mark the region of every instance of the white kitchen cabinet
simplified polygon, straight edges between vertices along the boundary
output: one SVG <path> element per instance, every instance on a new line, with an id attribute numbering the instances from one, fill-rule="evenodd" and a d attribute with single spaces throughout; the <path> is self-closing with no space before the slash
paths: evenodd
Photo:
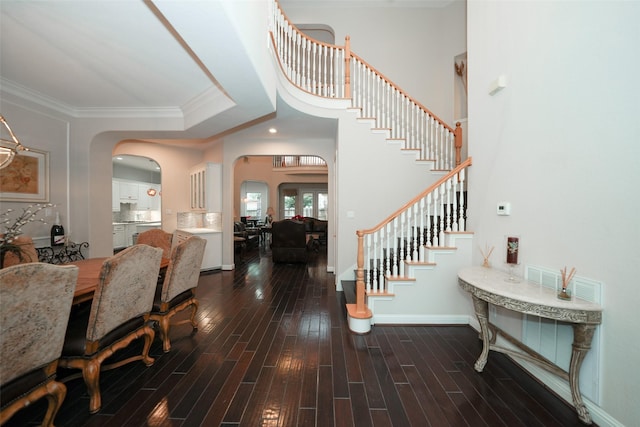
<path id="1" fill-rule="evenodd" d="M 160 210 L 160 185 L 156 184 L 146 183 L 138 184 L 138 195 L 137 210 Z M 151 188 L 156 189 L 156 196 L 150 196 L 147 192 Z"/>
<path id="2" fill-rule="evenodd" d="M 126 246 L 125 227 L 125 225 L 114 225 L 113 228 L 113 248 L 121 248 Z"/>
<path id="3" fill-rule="evenodd" d="M 119 212 L 120 210 L 120 197 L 119 186 L 119 182 L 115 181 L 112 181 L 112 211 L 115 212 Z"/>
<path id="4" fill-rule="evenodd" d="M 138 198 L 139 189 L 137 183 L 120 181 L 119 184 L 119 192 L 120 200 L 125 203 L 130 203 L 137 202 Z"/>
<path id="5" fill-rule="evenodd" d="M 137 210 L 149 210 L 151 206 L 151 197 L 147 194 L 147 190 L 150 188 L 148 184 L 138 184 L 138 195 Z"/>
<path id="6" fill-rule="evenodd" d="M 154 186 L 154 187 L 157 191 L 156 195 L 152 197 L 151 198 L 150 206 L 150 210 L 156 211 L 160 211 L 161 209 L 161 186 L 159 185 Z"/>
<path id="7" fill-rule="evenodd" d="M 131 246 L 134 244 L 133 241 L 133 236 L 137 231 L 137 224 L 126 224 L 125 226 L 125 230 L 126 246 Z"/>
<path id="8" fill-rule="evenodd" d="M 178 244 L 185 240 L 193 234 L 206 240 L 207 242 L 201 266 L 201 271 L 214 270 L 222 268 L 222 233 L 218 231 L 214 231 L 210 229 L 200 228 L 187 228 L 177 230 L 175 237 L 177 239 L 176 244 Z"/>
<path id="9" fill-rule="evenodd" d="M 190 193 L 191 209 L 194 210 L 210 212 L 222 212 L 222 165 L 215 163 L 207 163 L 191 170 L 190 175 Z"/>

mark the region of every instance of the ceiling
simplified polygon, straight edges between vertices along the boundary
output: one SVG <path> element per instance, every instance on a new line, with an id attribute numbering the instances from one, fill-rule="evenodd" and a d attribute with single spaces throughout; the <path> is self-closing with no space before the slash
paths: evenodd
<path id="1" fill-rule="evenodd" d="M 229 107 L 238 99 L 231 100 L 212 72 L 207 69 L 150 0 L 34 1 L 12 1 L 0 0 L 0 86 L 3 91 L 35 102 L 74 117 L 114 117 L 132 115 L 157 118 L 159 114 L 181 116 L 206 101 L 212 111 L 230 113 L 224 119 L 204 121 L 198 130 L 200 138 L 216 135 L 247 121 L 240 116 L 246 111 L 236 111 Z M 327 126 L 326 121 L 298 114 L 295 110 L 279 108 L 276 116 L 243 132 L 264 138 L 268 127 L 277 127 L 279 138 L 298 135 L 320 138 L 334 136 L 333 126 Z M 307 0 L 282 0 L 283 8 L 299 4 L 314 7 L 356 4 L 362 6 L 419 4 L 438 7 L 453 0 L 362 0 L 338 2 L 323 2 Z M 184 138 L 194 138 L 191 134 L 185 133 Z M 231 114 L 240 115 L 231 119 Z"/>

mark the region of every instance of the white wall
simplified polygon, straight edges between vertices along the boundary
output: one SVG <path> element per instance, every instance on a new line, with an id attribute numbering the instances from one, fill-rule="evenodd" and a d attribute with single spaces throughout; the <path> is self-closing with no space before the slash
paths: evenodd
<path id="1" fill-rule="evenodd" d="M 346 35 L 350 36 L 351 48 L 354 53 L 361 57 L 397 85 L 447 123 L 453 126 L 454 76 L 454 57 L 466 51 L 465 11 L 465 1 L 456 0 L 446 7 L 403 7 L 391 2 L 386 6 L 368 8 L 341 6 L 339 2 L 313 2 L 316 7 L 305 6 L 305 2 L 281 0 L 283 11 L 294 24 L 326 24 L 334 30 L 336 45 L 344 45 Z"/>
<path id="2" fill-rule="evenodd" d="M 505 235 L 521 236 L 521 264 L 534 264 L 553 269 L 576 267 L 578 275 L 604 282 L 604 308 L 602 330 L 602 409 L 626 426 L 637 425 L 640 415 L 637 398 L 640 394 L 640 372 L 635 366 L 640 357 L 640 344 L 636 313 L 640 304 L 638 281 L 640 273 L 640 235 L 637 217 L 640 207 L 637 185 L 640 181 L 640 150 L 637 108 L 640 86 L 636 71 L 640 63 L 638 58 L 640 2 L 499 2 L 469 1 L 468 9 L 469 97 L 469 153 L 474 159 L 469 178 L 469 223 L 479 248 L 487 244 L 497 247 L 491 260 L 497 268 L 504 268 Z M 507 77 L 508 86 L 493 97 L 488 94 L 488 85 L 502 73 Z M 511 201 L 512 215 L 504 218 L 495 215 L 498 201 Z M 483 258 L 476 250 L 474 262 L 479 265 Z"/>
<path id="3" fill-rule="evenodd" d="M 50 228 L 55 218 L 55 212 L 59 212 L 61 221 L 67 235 L 72 239 L 76 234 L 73 224 L 69 220 L 70 213 L 68 191 L 69 180 L 67 174 L 68 168 L 68 144 L 69 134 L 68 127 L 69 123 L 65 118 L 21 100 L 13 100 L 12 96 L 3 94 L 0 98 L 0 110 L 14 133 L 23 145 L 31 149 L 47 152 L 49 159 L 49 202 L 55 204 L 55 208 L 41 212 L 36 219 L 43 219 L 47 224 L 36 222 L 26 225 L 23 229 L 24 233 L 37 240 L 41 238 L 42 242 L 46 244 L 49 238 Z M 9 217 L 14 218 L 32 203 L 1 202 L 0 212 L 12 208 L 17 214 Z"/>
<path id="4" fill-rule="evenodd" d="M 235 196 L 239 193 L 239 184 L 234 177 L 236 164 L 240 158 L 246 155 L 259 156 L 270 156 L 275 154 L 284 155 L 316 155 L 326 160 L 328 167 L 329 199 L 334 201 L 333 187 L 335 172 L 335 165 L 332 160 L 335 149 L 335 141 L 327 139 L 317 139 L 300 137 L 293 140 L 281 140 L 277 136 L 267 140 L 249 139 L 243 131 L 226 137 L 221 141 L 224 145 L 223 172 L 223 230 L 233 230 L 233 217 Z M 234 257 L 232 233 L 223 233 L 223 269 L 232 269 Z M 333 272 L 334 266 L 335 241 L 333 236 L 335 219 L 330 212 L 329 221 L 327 252 L 327 269 Z"/>

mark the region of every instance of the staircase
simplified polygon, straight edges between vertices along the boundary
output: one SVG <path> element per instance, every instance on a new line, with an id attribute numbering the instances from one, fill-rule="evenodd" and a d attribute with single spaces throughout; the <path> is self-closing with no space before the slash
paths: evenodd
<path id="1" fill-rule="evenodd" d="M 457 269 L 471 263 L 471 233 L 466 233 L 466 172 L 472 160 L 461 161 L 462 131 L 459 124 L 452 128 L 350 50 L 348 36 L 344 46 L 328 45 L 308 38 L 290 23 L 275 0 L 272 5 L 271 38 L 274 52 L 283 74 L 290 83 L 308 94 L 344 105 L 355 114 L 357 121 L 368 123 L 373 133 L 384 134 L 388 142 L 399 143 L 401 152 L 414 153 L 417 162 L 430 164 L 432 171 L 445 175 L 372 229 L 358 230 L 357 265 L 355 276 L 355 302 L 347 305 L 350 329 L 358 333 L 367 333 L 374 323 L 468 323 L 468 314 L 473 312 L 469 302 L 458 288 L 456 281 Z"/>

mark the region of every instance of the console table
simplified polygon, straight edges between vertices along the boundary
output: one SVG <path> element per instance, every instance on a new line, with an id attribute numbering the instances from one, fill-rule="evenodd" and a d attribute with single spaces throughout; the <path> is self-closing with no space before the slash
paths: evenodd
<path id="1" fill-rule="evenodd" d="M 568 381 L 570 388 L 574 406 L 580 420 L 586 424 L 592 424 L 591 415 L 583 402 L 579 387 L 579 371 L 584 358 L 590 348 L 596 326 L 601 323 L 602 309 L 600 305 L 576 298 L 569 301 L 558 299 L 555 290 L 522 280 L 517 283 L 511 282 L 507 273 L 489 268 L 481 267 L 467 267 L 458 272 L 458 282 L 460 287 L 471 294 L 476 315 L 480 324 L 483 349 L 474 366 L 476 371 L 482 372 L 487 362 L 489 350 L 500 352 L 532 362 Z M 489 322 L 488 309 L 491 304 L 522 313 L 570 323 L 574 334 L 569 372 L 565 371 L 496 326 Z M 496 345 L 496 341 L 498 334 L 519 349 L 515 350 Z"/>

